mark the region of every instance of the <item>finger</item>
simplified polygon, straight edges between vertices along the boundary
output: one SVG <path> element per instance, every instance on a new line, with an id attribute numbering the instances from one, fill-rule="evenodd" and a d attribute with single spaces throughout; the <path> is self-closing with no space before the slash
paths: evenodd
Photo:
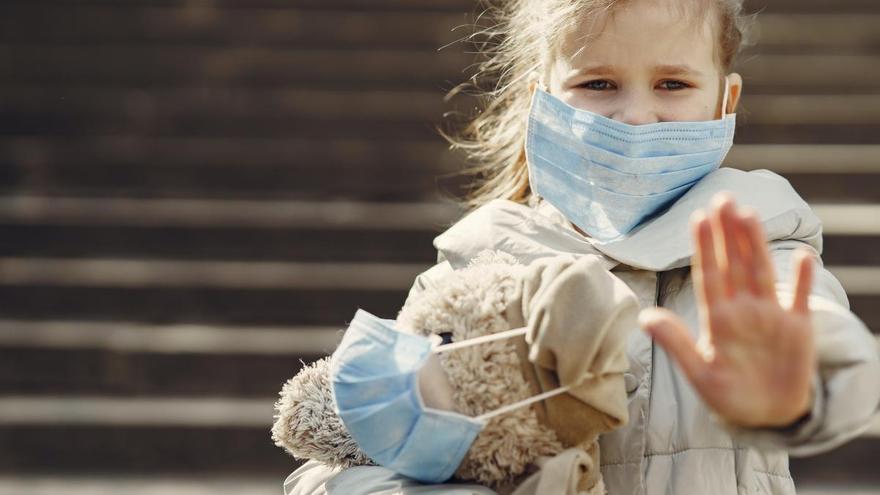
<path id="1" fill-rule="evenodd" d="M 813 255 L 809 250 L 801 248 L 796 253 L 794 257 L 794 271 L 795 275 L 794 288 L 794 298 L 792 304 L 792 310 L 798 313 L 805 314 L 809 313 L 809 296 L 811 289 L 813 278 Z"/>
<path id="2" fill-rule="evenodd" d="M 747 290 L 747 281 L 745 277 L 745 266 L 738 242 L 738 230 L 735 206 L 732 196 L 728 193 L 718 193 L 713 199 L 713 213 L 712 217 L 715 228 L 716 238 L 719 242 L 723 255 L 719 256 L 721 263 L 721 277 L 724 283 L 726 297 L 732 297 L 741 291 Z"/>
<path id="3" fill-rule="evenodd" d="M 751 256 L 751 265 L 749 270 L 754 283 L 753 289 L 758 296 L 770 299 L 778 303 L 775 284 L 775 272 L 770 258 L 768 245 L 762 224 L 756 209 L 749 207 L 743 207 L 742 212 L 743 222 L 747 232 L 747 239 Z"/>
<path id="4" fill-rule="evenodd" d="M 742 289 L 747 290 L 753 295 L 758 296 L 760 292 L 754 268 L 755 260 L 755 254 L 752 249 L 751 236 L 752 236 L 743 214 L 743 208 L 735 207 L 732 214 L 733 240 L 736 247 L 741 268 L 742 283 L 743 281 Z"/>
<path id="5" fill-rule="evenodd" d="M 703 210 L 696 210 L 691 217 L 692 236 L 696 245 L 694 260 L 692 264 L 694 282 L 697 294 L 702 300 L 704 306 L 710 307 L 725 295 L 717 260 L 715 242 L 709 218 Z"/>
<path id="6" fill-rule="evenodd" d="M 639 322 L 642 328 L 657 341 L 678 364 L 691 383 L 699 389 L 699 386 L 707 375 L 708 365 L 700 353 L 684 322 L 672 312 L 662 308 L 653 307 L 642 310 L 639 315 Z"/>

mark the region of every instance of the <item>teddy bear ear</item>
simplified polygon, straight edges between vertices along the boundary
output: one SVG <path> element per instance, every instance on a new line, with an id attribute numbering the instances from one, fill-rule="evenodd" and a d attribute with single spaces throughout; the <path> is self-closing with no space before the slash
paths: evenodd
<path id="1" fill-rule="evenodd" d="M 371 464 L 370 460 L 360 449 L 348 433 L 336 412 L 329 380 L 329 358 L 325 357 L 314 363 L 303 367 L 300 372 L 283 386 L 279 399 L 275 404 L 276 415 L 272 430 L 272 438 L 276 445 L 284 449 L 297 459 L 313 459 L 329 465 L 346 468 L 351 466 Z"/>

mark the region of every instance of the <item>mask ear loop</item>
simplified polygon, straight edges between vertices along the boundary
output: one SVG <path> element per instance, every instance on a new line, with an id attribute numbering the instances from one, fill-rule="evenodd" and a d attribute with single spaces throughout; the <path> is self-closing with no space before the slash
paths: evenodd
<path id="1" fill-rule="evenodd" d="M 549 87 L 545 83 L 543 75 L 541 75 L 539 71 L 533 70 L 531 73 L 531 78 L 534 84 L 539 88 L 549 93 Z"/>
<path id="2" fill-rule="evenodd" d="M 458 342 L 438 346 L 432 349 L 431 352 L 436 354 L 489 342 L 525 335 L 528 331 L 528 327 L 523 327 L 474 338 Z"/>
<path id="3" fill-rule="evenodd" d="M 430 351 L 436 354 L 489 342 L 525 335 L 528 331 L 528 327 L 523 327 L 474 338 L 459 342 L 437 346 Z M 576 385 L 567 385 L 536 395 L 524 400 L 510 404 L 476 417 L 475 419 L 479 421 L 484 422 L 511 411 L 515 410 L 569 391 Z M 586 374 L 581 380 L 592 378 L 593 374 Z"/>
<path id="4" fill-rule="evenodd" d="M 724 119 L 726 116 L 726 110 L 728 101 L 729 89 L 729 78 L 725 75 L 725 87 L 723 97 L 721 119 Z"/>
<path id="5" fill-rule="evenodd" d="M 525 407 L 537 402 L 542 401 L 557 395 L 567 392 L 573 388 L 572 384 L 567 386 L 564 386 L 542 393 L 521 401 L 499 408 L 495 410 L 476 417 L 477 421 L 487 421 L 495 417 L 520 408 Z"/>

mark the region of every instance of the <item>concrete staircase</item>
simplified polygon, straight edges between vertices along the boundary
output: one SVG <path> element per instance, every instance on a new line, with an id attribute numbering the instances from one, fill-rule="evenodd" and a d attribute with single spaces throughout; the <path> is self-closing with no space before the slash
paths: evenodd
<path id="1" fill-rule="evenodd" d="M 8 0 L 0 8 L 0 493 L 276 493 L 296 462 L 271 443 L 272 404 L 283 382 L 307 362 L 332 350 L 341 330 L 359 306 L 385 316 L 396 313 L 414 276 L 434 262 L 431 238 L 455 220 L 460 210 L 441 199 L 439 191 L 455 191 L 459 179 L 438 177 L 458 170 L 461 158 L 448 152 L 433 127 L 446 107 L 441 98 L 474 59 L 461 44 L 437 51 L 465 34 L 471 0 L 138 0 L 124 4 L 108 0 Z M 845 284 L 854 311 L 880 333 L 880 7 L 875 0 L 776 0 L 750 3 L 749 11 L 760 9 L 761 42 L 740 60 L 745 89 L 736 144 L 727 164 L 745 169 L 768 168 L 785 175 L 825 221 L 825 263 Z M 880 478 L 871 461 L 880 444 L 880 427 L 861 438 L 822 457 L 791 460 L 796 479 L 805 493 L 880 493 Z"/>

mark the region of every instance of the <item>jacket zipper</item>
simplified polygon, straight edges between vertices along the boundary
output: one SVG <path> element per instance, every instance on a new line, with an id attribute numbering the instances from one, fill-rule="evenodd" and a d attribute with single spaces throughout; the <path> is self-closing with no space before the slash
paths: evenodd
<path id="1" fill-rule="evenodd" d="M 661 279 L 664 272 L 656 272 L 655 284 L 655 288 L 654 305 L 655 307 L 660 305 L 660 297 Z"/>

